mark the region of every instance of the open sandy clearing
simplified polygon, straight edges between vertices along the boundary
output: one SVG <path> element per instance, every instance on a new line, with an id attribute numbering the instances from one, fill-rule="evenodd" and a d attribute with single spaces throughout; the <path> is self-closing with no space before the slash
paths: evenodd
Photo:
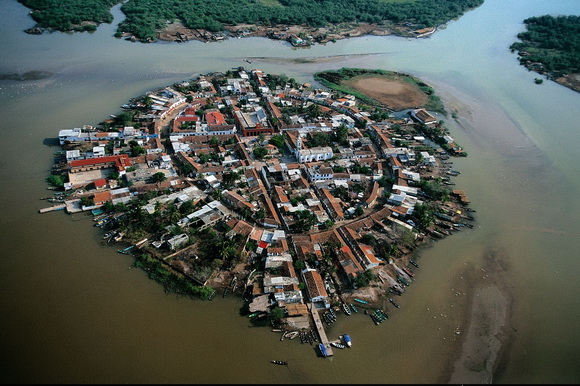
<path id="1" fill-rule="evenodd" d="M 353 78 L 343 82 L 347 86 L 356 90 L 378 101 L 389 108 L 395 110 L 401 110 L 421 107 L 426 105 L 428 101 L 428 96 L 415 85 L 401 80 L 389 79 L 379 76 L 367 77 Z"/>

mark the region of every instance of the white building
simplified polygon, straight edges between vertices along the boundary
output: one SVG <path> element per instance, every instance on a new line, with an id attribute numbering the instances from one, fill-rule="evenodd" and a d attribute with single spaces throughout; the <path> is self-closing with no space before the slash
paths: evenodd
<path id="1" fill-rule="evenodd" d="M 296 150 L 295 155 L 299 163 L 313 162 L 318 161 L 322 161 L 330 159 L 333 157 L 333 152 L 331 147 L 315 147 L 315 148 Z"/>

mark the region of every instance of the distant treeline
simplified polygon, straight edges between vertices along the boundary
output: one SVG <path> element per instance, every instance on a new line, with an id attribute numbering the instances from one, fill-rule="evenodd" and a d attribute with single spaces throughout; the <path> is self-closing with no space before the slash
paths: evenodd
<path id="1" fill-rule="evenodd" d="M 580 16 L 556 16 L 545 15 L 537 17 L 533 17 L 523 20 L 528 30 L 517 35 L 522 42 L 513 43 L 510 47 L 512 51 L 518 51 L 520 58 L 520 63 L 531 69 L 547 72 L 551 78 L 555 78 L 570 73 L 580 73 Z M 537 67 L 537 63 L 541 63 L 541 67 Z"/>
<path id="2" fill-rule="evenodd" d="M 155 40 L 157 31 L 162 29 L 168 22 L 179 20 L 188 28 L 206 29 L 213 32 L 222 31 L 225 25 L 254 24 L 271 26 L 282 25 L 306 25 L 317 27 L 345 22 L 393 23 L 410 22 L 416 29 L 440 25 L 460 16 L 467 10 L 481 5 L 484 0 L 312 0 L 214 0 L 210 1 L 194 0 L 129 0 L 121 7 L 127 18 L 119 25 L 119 31 L 129 33 L 142 40 Z M 112 16 L 109 11 L 112 5 L 119 3 L 119 0 L 18 0 L 24 5 L 35 10 L 31 16 L 41 26 L 63 31 L 70 30 L 82 21 L 111 22 Z"/>

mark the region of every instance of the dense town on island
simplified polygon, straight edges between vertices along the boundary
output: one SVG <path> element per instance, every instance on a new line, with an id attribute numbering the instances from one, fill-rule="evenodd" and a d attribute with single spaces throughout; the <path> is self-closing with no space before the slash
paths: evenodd
<path id="1" fill-rule="evenodd" d="M 412 255 L 417 246 L 472 226 L 472 211 L 464 191 L 453 190 L 451 178 L 460 172 L 454 171 L 449 157 L 465 155 L 442 124 L 427 110 L 417 105 L 402 112 L 366 105 L 350 94 L 299 83 L 283 75 L 273 75 L 240 67 L 223 73 L 211 73 L 148 93 L 122 106 L 123 111 L 98 125 L 60 131 L 55 165 L 48 180 L 54 187 L 54 197 L 46 198 L 55 204 L 39 212 L 63 209 L 68 213 L 89 212 L 103 233 L 103 243 L 120 242 L 119 252 L 135 256 L 136 264 L 173 292 L 192 294 L 210 300 L 217 294 L 240 294 L 246 301 L 248 315 L 258 322 L 269 323 L 287 339 L 299 336 L 302 342 L 315 342 L 323 356 L 332 355 L 332 349 L 351 345 L 347 334 L 337 341 L 326 336 L 324 326 L 336 321 L 336 313 L 365 312 L 377 325 L 399 306 L 395 298 L 412 282 L 419 265 Z"/>

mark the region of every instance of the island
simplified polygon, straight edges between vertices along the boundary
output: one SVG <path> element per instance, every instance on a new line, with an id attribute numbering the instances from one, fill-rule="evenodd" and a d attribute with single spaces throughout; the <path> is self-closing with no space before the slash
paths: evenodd
<path id="1" fill-rule="evenodd" d="M 210 2 L 191 0 L 129 0 L 122 3 L 121 9 L 126 17 L 118 26 L 115 36 L 133 41 L 152 42 L 160 40 L 182 42 L 191 40 L 218 41 L 231 37 L 259 36 L 288 41 L 294 46 L 300 47 L 329 42 L 344 38 L 366 34 L 382 35 L 392 33 L 403 36 L 416 37 L 429 36 L 440 26 L 460 16 L 466 11 L 481 5 L 484 0 L 317 0 L 313 1 L 295 0 L 214 0 Z M 101 23 L 112 23 L 113 19 L 110 9 L 122 1 L 116 0 L 69 0 L 60 2 L 51 0 L 18 0 L 24 5 L 32 9 L 31 16 L 38 24 L 25 32 L 39 35 L 45 31 L 94 31 Z"/>
<path id="2" fill-rule="evenodd" d="M 39 210 L 43 213 L 58 210 L 92 216 L 102 235 L 102 243 L 115 245 L 118 252 L 134 256 L 134 264 L 163 286 L 167 292 L 211 301 L 217 294 L 244 298 L 243 312 L 256 323 L 270 326 L 284 338 L 319 344 L 321 356 L 334 355 L 332 350 L 351 346 L 347 334 L 336 339 L 326 336 L 325 327 L 335 322 L 338 314 L 366 313 L 373 324 L 380 325 L 401 307 L 397 300 L 413 282 L 419 268 L 417 248 L 473 226 L 474 212 L 464 191 L 453 188 L 452 178 L 461 172 L 453 169 L 451 157 L 467 156 L 429 105 L 446 113 L 431 87 L 414 77 L 396 72 L 350 68 L 316 73 L 314 78 L 327 86 L 300 83 L 291 77 L 242 68 L 206 74 L 135 97 L 99 125 L 60 130 L 58 137 L 59 149 L 49 181 L 54 197 L 43 197 L 55 205 Z"/>
<path id="3" fill-rule="evenodd" d="M 580 93 L 580 16 L 560 16 L 542 15 L 544 16 L 533 17 L 523 20 L 527 30 L 516 35 L 522 41 L 513 43 L 510 47 L 512 52 L 518 51 L 520 63 L 530 70 L 543 75 L 547 78 L 574 90 Z M 542 84 L 542 78 L 535 78 L 536 84 Z"/>

